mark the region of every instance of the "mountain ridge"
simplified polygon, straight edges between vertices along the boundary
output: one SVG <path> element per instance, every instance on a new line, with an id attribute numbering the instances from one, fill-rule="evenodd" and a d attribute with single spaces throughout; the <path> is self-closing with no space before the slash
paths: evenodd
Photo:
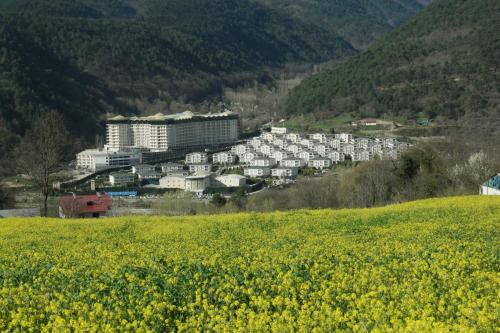
<path id="1" fill-rule="evenodd" d="M 318 113 L 324 116 L 334 116 L 344 113 L 351 113 L 358 117 L 390 115 L 413 119 L 423 116 L 433 119 L 437 118 L 457 120 L 467 115 L 471 116 L 483 113 L 498 114 L 499 85 L 500 79 L 497 68 L 499 67 L 500 25 L 495 19 L 495 13 L 500 14 L 500 3 L 492 0 L 437 0 L 405 25 L 384 37 L 365 51 L 343 64 L 307 79 L 290 93 L 287 105 L 288 114 Z"/>

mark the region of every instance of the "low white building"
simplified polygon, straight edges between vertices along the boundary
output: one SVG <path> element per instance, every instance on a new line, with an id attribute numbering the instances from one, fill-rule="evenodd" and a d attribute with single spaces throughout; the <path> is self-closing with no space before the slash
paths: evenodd
<path id="1" fill-rule="evenodd" d="M 244 175 L 251 178 L 266 177 L 270 176 L 271 172 L 269 167 L 263 167 L 251 166 L 253 167 L 248 167 L 244 169 Z"/>
<path id="2" fill-rule="evenodd" d="M 212 165 L 208 163 L 199 163 L 197 164 L 192 164 L 188 165 L 190 174 L 191 173 L 208 172 L 210 172 L 212 171 Z"/>
<path id="3" fill-rule="evenodd" d="M 154 165 L 144 164 L 138 164 L 140 165 L 136 165 L 132 166 L 132 173 L 136 174 L 141 173 L 150 172 L 154 172 L 156 169 Z"/>
<path id="4" fill-rule="evenodd" d="M 211 184 L 211 174 L 209 173 L 199 173 L 201 174 L 196 174 L 185 178 L 185 190 L 188 191 L 192 192 L 201 193 L 205 191 Z"/>
<path id="5" fill-rule="evenodd" d="M 152 171 L 146 170 L 144 171 L 140 171 L 136 173 L 140 181 L 145 180 L 153 180 L 160 179 L 161 177 L 161 173 L 154 170 Z"/>
<path id="6" fill-rule="evenodd" d="M 234 164 L 236 160 L 236 155 L 230 152 L 219 152 L 221 153 L 217 153 L 213 154 L 213 163 L 216 164 L 220 164 L 225 165 L 230 164 Z"/>
<path id="7" fill-rule="evenodd" d="M 168 176 L 162 177 L 159 182 L 159 186 L 160 188 L 171 189 L 180 189 L 184 190 L 186 187 L 186 176 L 180 175 L 170 175 Z"/>
<path id="8" fill-rule="evenodd" d="M 275 159 L 267 157 L 258 157 L 251 161 L 250 165 L 252 166 L 259 167 L 272 167 L 276 165 L 276 163 Z"/>
<path id="9" fill-rule="evenodd" d="M 316 157 L 318 158 L 314 158 L 308 161 L 308 166 L 312 168 L 319 169 L 323 169 L 332 167 L 332 161 L 328 158 Z"/>
<path id="10" fill-rule="evenodd" d="M 184 169 L 184 165 L 177 163 L 163 163 L 165 164 L 161 164 L 161 172 L 164 174 L 168 174 L 176 172 L 181 171 Z"/>
<path id="11" fill-rule="evenodd" d="M 285 127 L 271 127 L 271 133 L 276 134 L 278 134 L 282 135 L 287 134 L 287 128 Z"/>
<path id="12" fill-rule="evenodd" d="M 246 177 L 240 175 L 234 174 L 226 174 L 228 175 L 223 175 L 215 177 L 215 182 L 214 182 L 216 187 L 242 187 L 246 186 Z"/>
<path id="13" fill-rule="evenodd" d="M 306 161 L 300 158 L 285 158 L 287 159 L 283 159 L 280 164 L 282 166 L 280 167 L 291 168 L 302 168 L 306 166 Z"/>
<path id="14" fill-rule="evenodd" d="M 185 163 L 188 164 L 196 164 L 207 163 L 208 161 L 208 157 L 207 153 L 203 152 L 195 152 L 193 153 L 187 154 L 185 158 Z"/>
<path id="15" fill-rule="evenodd" d="M 113 186 L 125 186 L 131 184 L 135 182 L 135 175 L 130 173 L 120 172 L 118 173 L 111 173 L 109 176 L 109 183 Z"/>
<path id="16" fill-rule="evenodd" d="M 273 177 L 284 178 L 294 178 L 298 176 L 298 168 L 278 167 L 280 168 L 275 168 L 271 170 L 271 174 Z"/>
<path id="17" fill-rule="evenodd" d="M 93 172 L 106 169 L 113 168 L 135 165 L 140 163 L 141 153 L 136 151 L 126 152 L 111 149 L 87 149 L 77 154 L 76 159 L 76 167 L 79 169 L 85 169 Z"/>

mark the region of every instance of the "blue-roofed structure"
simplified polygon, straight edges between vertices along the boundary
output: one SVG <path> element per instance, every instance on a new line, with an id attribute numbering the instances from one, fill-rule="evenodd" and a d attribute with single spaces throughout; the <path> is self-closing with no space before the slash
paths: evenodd
<path id="1" fill-rule="evenodd" d="M 480 192 L 481 195 L 500 195 L 500 173 L 496 173 L 498 174 L 494 175 L 484 182 L 481 187 Z"/>

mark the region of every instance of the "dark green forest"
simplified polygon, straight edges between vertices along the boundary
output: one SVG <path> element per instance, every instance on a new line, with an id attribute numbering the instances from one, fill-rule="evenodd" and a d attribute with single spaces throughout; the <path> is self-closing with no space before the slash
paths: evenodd
<path id="1" fill-rule="evenodd" d="M 51 1 L 4 1 L 0 5 L 0 155 L 4 155 L 37 115 L 48 110 L 54 110 L 64 114 L 70 132 L 84 141 L 91 141 L 96 133 L 103 132 L 99 122 L 106 112 L 142 112 L 126 102 L 135 99 L 181 100 L 195 103 L 219 94 L 224 85 L 238 85 L 240 80 L 267 79 L 263 68 L 279 66 L 290 62 L 309 63 L 350 56 L 355 52 L 351 45 L 332 33 L 304 23 L 263 6 L 246 0 L 140 1 L 55 0 Z M 237 72 L 253 73 L 238 77 Z"/>
<path id="2" fill-rule="evenodd" d="M 436 0 L 426 9 L 409 22 L 380 40 L 365 51 L 345 63 L 307 79 L 292 91 L 289 97 L 287 107 L 289 114 L 313 113 L 320 117 L 332 117 L 347 112 L 356 117 L 367 117 L 396 116 L 407 119 L 422 117 L 449 122 L 465 119 L 470 124 L 481 122 L 490 124 L 499 118 L 500 84 L 500 2 L 496 0 Z"/>
<path id="3" fill-rule="evenodd" d="M 337 34 L 359 49 L 363 49 L 372 42 L 401 24 L 420 11 L 432 1 L 429 0 L 257 0 L 257 1 L 278 9 L 304 21 L 321 27 Z"/>

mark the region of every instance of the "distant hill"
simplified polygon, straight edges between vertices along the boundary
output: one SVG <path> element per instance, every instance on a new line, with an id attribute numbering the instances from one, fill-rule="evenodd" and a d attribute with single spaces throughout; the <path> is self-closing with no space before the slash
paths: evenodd
<path id="1" fill-rule="evenodd" d="M 365 48 L 372 42 L 401 24 L 420 11 L 432 1 L 430 0 L 328 0 L 256 0 L 274 8 L 279 9 L 292 16 L 301 19 L 301 20 L 321 27 L 339 35 L 359 49 Z"/>
<path id="2" fill-rule="evenodd" d="M 308 78 L 290 93 L 287 108 L 289 114 L 315 113 L 324 117 L 331 117 L 348 112 L 360 117 L 389 115 L 410 119 L 424 117 L 448 120 L 467 118 L 474 123 L 479 117 L 488 122 L 498 121 L 500 113 L 500 11 L 500 2 L 496 0 L 436 0 L 426 9 L 409 22 L 377 42 L 373 46 L 347 62 L 333 69 Z"/>

